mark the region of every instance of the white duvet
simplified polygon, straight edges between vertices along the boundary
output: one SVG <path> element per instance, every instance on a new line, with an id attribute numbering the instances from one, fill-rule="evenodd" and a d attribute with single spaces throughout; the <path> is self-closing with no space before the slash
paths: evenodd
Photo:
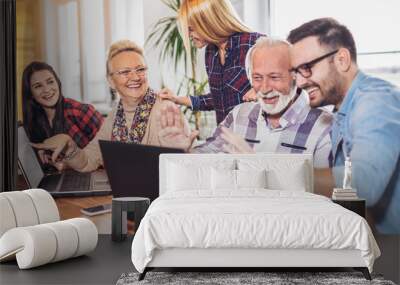
<path id="1" fill-rule="evenodd" d="M 241 191 L 211 193 L 194 191 L 172 192 L 163 195 L 153 202 L 142 221 L 134 238 L 132 246 L 132 261 L 136 269 L 141 273 L 152 258 L 155 249 L 176 248 L 268 248 L 279 249 L 283 248 L 296 249 L 359 249 L 363 258 L 371 273 L 374 261 L 381 253 L 366 221 L 358 215 L 332 202 L 328 198 L 306 192 L 286 191 L 275 191 L 251 189 Z"/>

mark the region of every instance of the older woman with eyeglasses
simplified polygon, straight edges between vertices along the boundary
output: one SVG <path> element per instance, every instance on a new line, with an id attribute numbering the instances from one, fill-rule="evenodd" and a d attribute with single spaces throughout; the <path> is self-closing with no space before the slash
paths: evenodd
<path id="1" fill-rule="evenodd" d="M 108 140 L 160 146 L 161 144 L 158 137 L 158 133 L 160 129 L 160 121 L 157 115 L 163 107 L 164 108 L 173 103 L 167 100 L 163 100 L 154 94 L 156 93 L 149 86 L 147 78 L 147 69 L 142 49 L 132 42 L 127 40 L 124 40 L 113 43 L 109 50 L 106 67 L 107 71 L 107 78 L 111 89 L 119 95 L 120 100 L 114 109 L 110 112 L 96 136 L 83 151 L 79 149 L 71 138 L 67 135 L 59 135 L 45 141 L 41 144 L 34 144 L 34 146 L 40 149 L 48 149 L 53 151 L 52 160 L 56 161 L 60 160 L 60 152 L 65 154 L 60 168 L 69 167 L 82 172 L 92 171 L 103 165 L 103 162 L 98 141 L 101 140 Z M 181 114 L 184 123 L 189 133 L 188 125 Z"/>

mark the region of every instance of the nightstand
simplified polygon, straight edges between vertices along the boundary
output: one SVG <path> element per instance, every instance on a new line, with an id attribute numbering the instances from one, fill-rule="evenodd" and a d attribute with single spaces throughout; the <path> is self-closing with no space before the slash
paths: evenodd
<path id="1" fill-rule="evenodd" d="M 127 235 L 127 217 L 129 213 L 133 213 L 136 228 L 135 231 L 136 231 L 150 204 L 150 199 L 141 197 L 120 197 L 112 199 L 112 241 L 122 241 L 126 239 Z"/>
<path id="2" fill-rule="evenodd" d="M 333 202 L 340 205 L 345 208 L 356 213 L 364 218 L 365 218 L 366 208 L 366 203 L 365 199 L 345 200 L 334 200 L 332 199 Z"/>

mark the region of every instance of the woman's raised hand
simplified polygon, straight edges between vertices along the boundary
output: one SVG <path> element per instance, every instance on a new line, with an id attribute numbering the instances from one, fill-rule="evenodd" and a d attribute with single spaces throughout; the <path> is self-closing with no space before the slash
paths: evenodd
<path id="1" fill-rule="evenodd" d="M 162 146 L 174 148 L 180 148 L 188 152 L 194 140 L 198 134 L 198 131 L 193 131 L 189 134 L 185 129 L 183 118 L 178 107 L 174 104 L 170 104 L 166 105 L 160 110 L 160 114 L 158 114 L 158 119 L 160 123 L 161 129 L 158 135 Z"/>

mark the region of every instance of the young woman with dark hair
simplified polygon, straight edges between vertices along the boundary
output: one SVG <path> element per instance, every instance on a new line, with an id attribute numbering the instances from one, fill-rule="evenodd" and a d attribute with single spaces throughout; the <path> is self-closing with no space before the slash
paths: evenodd
<path id="1" fill-rule="evenodd" d="M 61 85 L 61 81 L 52 67 L 46 63 L 36 61 L 29 64 L 24 70 L 22 80 L 22 92 L 23 124 L 31 143 L 41 143 L 46 139 L 58 134 L 67 134 L 74 140 L 78 147 L 83 148 L 92 140 L 102 125 L 103 119 L 101 115 L 92 105 L 84 104 L 69 98 L 65 98 L 62 94 Z M 38 153 L 43 162 L 48 162 L 42 151 Z"/>

